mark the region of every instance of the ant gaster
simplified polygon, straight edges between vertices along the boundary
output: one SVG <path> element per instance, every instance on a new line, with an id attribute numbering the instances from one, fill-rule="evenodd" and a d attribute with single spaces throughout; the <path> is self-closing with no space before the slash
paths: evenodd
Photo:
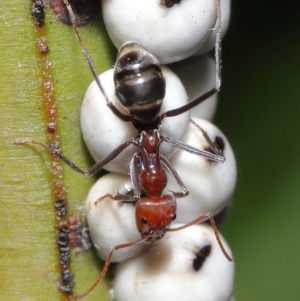
<path id="1" fill-rule="evenodd" d="M 85 293 L 78 295 L 75 299 L 81 299 L 91 292 L 103 278 L 108 268 L 112 255 L 115 250 L 133 246 L 143 242 L 153 242 L 162 238 L 166 231 L 177 231 L 210 218 L 210 220 L 220 247 L 226 258 L 231 261 L 230 257 L 225 250 L 219 237 L 217 227 L 210 213 L 203 214 L 195 220 L 181 227 L 169 229 L 170 224 L 176 219 L 176 201 L 175 197 L 187 195 L 188 191 L 178 174 L 166 158 L 160 155 L 160 143 L 165 142 L 170 143 L 178 148 L 197 155 L 203 156 L 215 162 L 224 162 L 225 160 L 221 150 L 210 140 L 206 132 L 199 127 L 213 152 L 198 149 L 169 137 L 160 136 L 160 128 L 164 118 L 176 116 L 188 111 L 219 91 L 220 85 L 220 51 L 221 29 L 221 16 L 219 0 L 216 0 L 217 6 L 216 39 L 215 46 L 216 68 L 216 83 L 213 88 L 198 98 L 183 106 L 158 115 L 165 95 L 166 85 L 158 60 L 143 47 L 135 42 L 127 42 L 122 45 L 118 53 L 114 71 L 115 93 L 121 105 L 127 110 L 128 114 L 124 114 L 118 110 L 108 98 L 99 79 L 89 54 L 82 41 L 77 27 L 72 9 L 67 0 L 63 0 L 68 10 L 75 32 L 81 46 L 82 50 L 99 88 L 105 97 L 107 105 L 116 116 L 125 122 L 131 122 L 137 131 L 137 136 L 120 145 L 108 155 L 86 172 L 73 163 L 61 153 L 57 145 L 48 145 L 27 139 L 19 139 L 17 143 L 32 143 L 41 145 L 76 171 L 88 176 L 94 175 L 130 145 L 135 145 L 139 149 L 133 156 L 130 163 L 130 175 L 133 188 L 133 195 L 130 201 L 136 201 L 136 224 L 142 238 L 137 241 L 112 247 L 101 273 L 96 281 Z M 181 188 L 183 192 L 167 195 L 162 195 L 163 191 L 167 184 L 167 177 L 165 169 L 174 177 Z M 117 200 L 119 196 L 112 197 Z"/>

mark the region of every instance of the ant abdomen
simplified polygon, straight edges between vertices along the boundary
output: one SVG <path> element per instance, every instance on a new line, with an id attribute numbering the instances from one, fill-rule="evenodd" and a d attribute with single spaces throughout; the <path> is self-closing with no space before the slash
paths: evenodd
<path id="1" fill-rule="evenodd" d="M 121 104 L 129 113 L 133 118 L 138 120 L 140 123 L 145 124 L 153 123 L 159 113 L 165 96 L 166 84 L 160 65 L 156 58 L 143 47 L 135 42 L 127 42 L 119 50 L 116 63 L 114 69 L 114 73 L 115 93 Z"/>

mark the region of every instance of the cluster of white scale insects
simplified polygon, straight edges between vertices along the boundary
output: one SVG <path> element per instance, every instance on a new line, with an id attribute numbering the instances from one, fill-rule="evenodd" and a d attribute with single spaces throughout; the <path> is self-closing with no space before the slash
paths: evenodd
<path id="1" fill-rule="evenodd" d="M 127 41 L 135 41 L 156 57 L 160 64 L 171 64 L 167 66 L 161 66 L 166 85 L 165 97 L 159 114 L 181 107 L 202 95 L 216 85 L 216 64 L 221 63 L 210 54 L 216 44 L 216 34 L 218 19 L 218 0 L 182 0 L 168 8 L 155 0 L 102 0 L 102 11 L 104 22 L 112 41 L 118 49 Z M 234 271 L 234 264 L 226 259 L 219 245 L 214 231 L 210 226 L 202 223 L 193 225 L 178 231 L 168 232 L 154 243 L 143 243 L 118 250 L 113 253 L 111 261 L 118 263 L 113 280 L 112 297 L 118 301 L 183 301 L 233 301 Z M 211 123 L 217 104 L 217 92 L 194 108 L 176 116 L 163 119 L 159 132 L 162 137 L 171 137 L 200 150 L 209 150 L 210 146 L 201 129 L 205 131 L 213 142 L 219 141 L 219 145 L 226 160 L 222 163 L 213 161 L 185 150 L 177 148 L 174 144 L 162 142 L 159 146 L 161 155 L 168 159 L 190 193 L 183 197 L 177 197 L 176 193 L 182 191 L 176 180 L 167 171 L 167 183 L 162 195 L 175 194 L 177 203 L 176 218 L 169 228 L 178 228 L 207 213 L 219 217 L 218 225 L 223 223 L 230 207 L 236 181 L 236 164 L 233 152 L 228 141 L 222 132 Z M 103 167 L 111 172 L 99 179 L 91 189 L 86 200 L 86 214 L 92 241 L 100 257 L 105 261 L 113 246 L 125 244 L 142 239 L 136 225 L 136 215 L 134 203 L 128 199 L 134 190 L 131 164 L 134 154 L 139 151 L 136 145 L 131 145 Z M 107 105 L 107 101 L 95 80 L 89 85 L 83 100 L 81 110 L 81 128 L 86 145 L 96 162 L 106 157 L 122 143 L 136 137 L 138 133 L 131 122 L 125 122 L 116 116 Z M 108 99 L 124 114 L 128 114 L 115 94 L 114 68 L 101 74 L 99 78 Z M 230 16 L 230 0 L 221 0 L 222 35 L 227 30 Z M 231 252 L 225 240 L 221 237 L 222 245 L 231 258 Z"/>

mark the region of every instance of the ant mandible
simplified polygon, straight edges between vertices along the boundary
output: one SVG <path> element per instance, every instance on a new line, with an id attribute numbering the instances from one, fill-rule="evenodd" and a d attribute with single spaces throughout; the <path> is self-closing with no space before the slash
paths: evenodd
<path id="1" fill-rule="evenodd" d="M 162 238 L 166 231 L 177 231 L 210 218 L 210 220 L 220 247 L 226 258 L 231 261 L 230 257 L 225 250 L 219 237 L 217 227 L 211 213 L 205 213 L 193 221 L 183 226 L 170 229 L 170 224 L 176 219 L 176 201 L 175 196 L 187 196 L 188 191 L 177 172 L 171 165 L 167 159 L 160 154 L 160 143 L 167 142 L 178 148 L 206 158 L 216 162 L 224 162 L 225 160 L 221 150 L 213 143 L 204 130 L 199 127 L 213 152 L 201 150 L 169 137 L 162 137 L 159 131 L 164 118 L 176 116 L 188 111 L 219 91 L 221 82 L 220 77 L 220 52 L 221 30 L 221 16 L 219 0 L 216 1 L 217 5 L 216 37 L 215 46 L 216 72 L 216 84 L 212 89 L 184 106 L 171 110 L 159 115 L 166 89 L 166 84 L 158 60 L 142 46 L 134 42 L 125 42 L 118 51 L 114 72 L 115 93 L 120 103 L 127 111 L 129 115 L 121 113 L 108 98 L 99 79 L 91 58 L 83 43 L 77 27 L 73 11 L 67 0 L 63 0 L 69 13 L 75 33 L 96 82 L 106 101 L 107 105 L 116 116 L 125 122 L 131 122 L 137 132 L 137 136 L 120 145 L 107 156 L 85 172 L 62 154 L 57 145 L 48 145 L 28 139 L 19 139 L 18 143 L 29 143 L 38 144 L 45 148 L 76 171 L 88 176 L 92 176 L 99 171 L 108 163 L 118 156 L 122 151 L 131 145 L 137 146 L 140 150 L 134 154 L 130 163 L 130 174 L 133 190 L 132 201 L 136 201 L 136 224 L 142 238 L 136 241 L 112 247 L 101 273 L 95 283 L 85 292 L 74 298 L 81 299 L 91 292 L 103 278 L 108 268 L 113 252 L 119 249 L 130 247 L 145 242 L 153 242 Z M 167 177 L 164 167 L 174 177 L 181 188 L 183 192 L 167 195 L 162 195 L 167 183 Z M 118 195 L 113 198 L 118 200 Z"/>

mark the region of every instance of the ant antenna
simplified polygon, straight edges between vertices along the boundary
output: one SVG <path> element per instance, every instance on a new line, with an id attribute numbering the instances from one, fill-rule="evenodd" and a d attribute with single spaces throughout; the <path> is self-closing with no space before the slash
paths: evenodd
<path id="1" fill-rule="evenodd" d="M 111 258 L 113 254 L 114 251 L 125 248 L 132 247 L 139 244 L 144 242 L 148 240 L 146 239 L 149 239 L 151 234 L 148 234 L 148 235 L 139 240 L 132 242 L 115 246 L 111 248 L 109 255 L 108 255 L 104 265 L 100 274 L 96 280 L 90 288 L 83 293 L 79 294 L 80 295 L 75 296 L 75 300 L 79 300 L 85 297 L 94 290 L 104 277 L 106 273 L 111 262 Z"/>
<path id="2" fill-rule="evenodd" d="M 224 255 L 228 261 L 232 262 L 232 259 L 227 252 L 224 247 L 222 243 L 219 235 L 217 226 L 213 217 L 210 213 L 207 213 L 202 215 L 196 219 L 182 226 L 175 228 L 170 228 L 166 230 L 172 232 L 173 232 L 181 230 L 189 227 L 193 225 L 204 221 L 208 219 L 210 219 L 210 222 L 214 231 L 216 239 L 221 250 Z"/>

